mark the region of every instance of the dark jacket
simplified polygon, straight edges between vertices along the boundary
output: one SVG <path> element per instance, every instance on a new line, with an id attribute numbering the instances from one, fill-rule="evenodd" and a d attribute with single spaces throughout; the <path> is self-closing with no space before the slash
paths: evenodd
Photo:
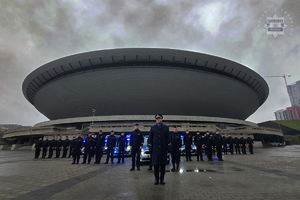
<path id="1" fill-rule="evenodd" d="M 65 148 L 69 147 L 70 143 L 70 141 L 71 140 L 67 139 L 63 142 L 63 147 Z"/>
<path id="2" fill-rule="evenodd" d="M 50 142 L 47 138 L 44 142 L 43 140 L 43 149 L 45 149 L 49 147 L 50 143 Z"/>
<path id="3" fill-rule="evenodd" d="M 43 144 L 43 141 L 42 140 L 38 140 L 36 143 L 35 147 L 38 149 L 42 148 Z"/>
<path id="4" fill-rule="evenodd" d="M 239 142 L 239 139 L 236 137 L 234 137 L 233 142 L 233 144 L 237 145 L 241 144 Z"/>
<path id="5" fill-rule="evenodd" d="M 78 150 L 82 148 L 83 146 L 83 140 L 80 136 L 79 138 L 76 138 L 74 144 L 74 150 Z"/>
<path id="6" fill-rule="evenodd" d="M 50 142 L 49 146 L 51 150 L 53 147 L 56 147 L 56 140 L 54 139 L 53 138 Z"/>
<path id="7" fill-rule="evenodd" d="M 215 134 L 214 138 L 215 146 L 220 145 L 222 145 L 222 136 L 219 134 Z"/>
<path id="8" fill-rule="evenodd" d="M 207 134 L 204 138 L 204 145 L 208 146 L 212 146 L 213 144 L 212 138 L 209 134 L 207 137 Z"/>
<path id="9" fill-rule="evenodd" d="M 168 164 L 167 161 L 167 152 L 170 148 L 171 144 L 170 141 L 170 137 L 169 128 L 166 124 L 165 126 L 163 123 L 159 126 L 157 124 L 151 127 L 150 130 L 149 134 L 148 143 L 150 148 L 150 152 L 152 149 L 152 165 L 164 165 Z"/>
<path id="10" fill-rule="evenodd" d="M 85 141 L 84 145 L 85 149 L 93 147 L 94 145 L 93 137 L 87 137 L 85 140 Z"/>
<path id="11" fill-rule="evenodd" d="M 97 135 L 96 140 L 96 147 L 103 147 L 105 144 L 105 136 L 102 132 L 101 136 L 100 134 Z"/>
<path id="12" fill-rule="evenodd" d="M 192 144 L 192 135 L 188 134 L 185 134 L 183 138 L 184 145 L 187 146 L 191 146 Z"/>
<path id="13" fill-rule="evenodd" d="M 77 139 L 72 139 L 74 140 L 70 141 L 70 147 L 72 150 L 75 146 L 75 140 Z"/>
<path id="14" fill-rule="evenodd" d="M 222 138 L 222 145 L 225 146 L 227 145 L 227 139 L 224 135 Z"/>
<path id="15" fill-rule="evenodd" d="M 242 137 L 239 139 L 239 143 L 244 146 L 246 143 L 245 139 Z"/>
<path id="16" fill-rule="evenodd" d="M 233 138 L 231 136 L 227 138 L 227 143 L 230 145 L 234 144 L 233 143 Z"/>
<path id="17" fill-rule="evenodd" d="M 121 148 L 119 149 L 124 149 L 127 145 L 128 141 L 127 143 L 127 139 L 125 135 L 124 136 L 120 136 L 117 140 L 117 147 Z"/>
<path id="18" fill-rule="evenodd" d="M 137 147 L 142 147 L 144 142 L 144 137 L 142 133 L 138 130 L 133 130 L 135 131 L 132 131 L 130 138 L 130 146 Z"/>
<path id="19" fill-rule="evenodd" d="M 246 139 L 247 144 L 249 144 L 249 146 L 253 146 L 253 139 L 249 137 Z"/>
<path id="20" fill-rule="evenodd" d="M 182 142 L 180 134 L 177 132 L 175 133 L 173 133 L 170 138 L 171 142 L 171 146 L 172 150 L 174 149 L 178 149 L 179 151 L 179 148 L 182 148 Z"/>
<path id="21" fill-rule="evenodd" d="M 57 149 L 61 148 L 62 146 L 62 140 L 60 139 L 56 141 L 56 145 Z"/>
<path id="22" fill-rule="evenodd" d="M 194 143 L 196 146 L 197 147 L 201 147 L 202 146 L 204 142 L 202 137 L 199 133 L 199 135 L 194 136 Z"/>
<path id="23" fill-rule="evenodd" d="M 110 148 L 114 148 L 116 145 L 116 137 L 114 135 L 110 135 L 107 139 L 107 147 Z"/>

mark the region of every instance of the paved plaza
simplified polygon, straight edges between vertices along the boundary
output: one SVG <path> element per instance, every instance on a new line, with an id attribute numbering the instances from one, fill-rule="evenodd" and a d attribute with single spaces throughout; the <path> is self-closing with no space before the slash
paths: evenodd
<path id="1" fill-rule="evenodd" d="M 154 185 L 154 173 L 147 171 L 148 166 L 141 166 L 141 171 L 128 171 L 131 167 L 131 158 L 127 158 L 125 164 L 102 164 L 71 165 L 71 158 L 33 159 L 35 151 L 0 151 L 0 199 L 9 199 L 13 198 L 30 200 L 37 199 L 122 199 L 242 199 L 300 199 L 300 146 L 287 146 L 285 147 L 263 148 L 256 148 L 253 155 L 224 155 L 224 162 L 213 161 L 209 163 L 205 155 L 205 162 L 196 162 L 194 156 L 192 162 L 185 162 L 185 157 L 182 157 L 181 172 L 170 172 L 171 165 L 167 166 L 168 171 L 165 178 L 166 185 Z"/>

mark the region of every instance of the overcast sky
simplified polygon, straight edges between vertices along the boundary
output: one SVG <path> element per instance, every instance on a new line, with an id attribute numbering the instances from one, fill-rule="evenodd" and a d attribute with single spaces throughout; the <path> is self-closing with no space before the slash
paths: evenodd
<path id="1" fill-rule="evenodd" d="M 28 74 L 40 66 L 55 59 L 73 54 L 89 51 L 120 47 L 150 47 L 175 48 L 200 52 L 223 57 L 240 63 L 254 70 L 263 76 L 288 74 L 293 75 L 287 80 L 289 84 L 300 79 L 300 35 L 299 31 L 300 23 L 300 0 L 294 0 L 218 0 L 201 0 L 195 1 L 181 0 L 134 1 L 130 0 L 122 1 L 76 0 L 70 1 L 28 0 L 0 0 L 0 101 L 0 124 L 13 123 L 24 125 L 31 125 L 48 119 L 37 111 L 24 97 L 21 89 L 23 81 Z M 270 87 L 270 94 L 266 102 L 251 116 L 246 120 L 254 122 L 260 122 L 275 119 L 274 111 L 284 108 L 290 105 L 283 78 L 265 78 Z M 280 35 L 276 38 L 266 35 L 267 31 L 263 26 L 266 22 L 266 16 L 272 17 L 276 12 L 278 16 L 285 16 L 284 23 L 288 26 L 284 30 L 284 35 Z"/>

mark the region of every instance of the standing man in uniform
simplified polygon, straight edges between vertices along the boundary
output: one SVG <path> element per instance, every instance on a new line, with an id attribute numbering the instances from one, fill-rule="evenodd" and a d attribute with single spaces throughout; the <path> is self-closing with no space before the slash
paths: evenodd
<path id="1" fill-rule="evenodd" d="M 171 171 L 177 171 L 179 170 L 180 156 L 180 151 L 182 146 L 182 142 L 181 137 L 176 127 L 174 127 L 173 130 L 173 134 L 171 136 L 171 152 L 173 168 L 172 167 Z M 175 170 L 175 163 L 177 164 L 177 168 Z"/>
<path id="2" fill-rule="evenodd" d="M 213 161 L 212 158 L 212 146 L 213 142 L 212 141 L 212 137 L 210 133 L 208 132 L 210 131 L 207 131 L 206 136 L 204 138 L 204 143 L 205 147 L 207 150 L 207 155 L 208 161 Z"/>
<path id="3" fill-rule="evenodd" d="M 243 154 L 246 154 L 246 141 L 243 137 L 243 134 L 240 139 L 240 144 L 242 151 Z"/>
<path id="4" fill-rule="evenodd" d="M 236 134 L 233 140 L 233 143 L 235 147 L 236 154 L 239 154 L 237 153 L 238 151 L 240 155 L 241 154 L 240 151 L 240 145 L 239 140 Z"/>
<path id="5" fill-rule="evenodd" d="M 38 138 L 40 139 L 36 142 L 35 149 L 36 147 L 35 154 L 35 158 L 38 158 L 40 154 L 41 148 L 42 150 L 43 143 L 42 138 Z"/>
<path id="6" fill-rule="evenodd" d="M 105 136 L 102 132 L 102 130 L 100 130 L 98 135 L 96 139 L 96 159 L 95 164 L 100 164 L 102 156 L 103 156 L 103 150 L 105 143 Z"/>
<path id="7" fill-rule="evenodd" d="M 136 130 L 132 131 L 130 138 L 131 153 L 132 157 L 132 168 L 129 170 L 131 171 L 135 170 L 135 163 L 137 167 L 137 170 L 140 170 L 140 158 L 141 150 L 143 146 L 144 141 L 144 137 L 140 130 L 139 129 L 139 124 L 135 124 L 135 129 Z"/>
<path id="8" fill-rule="evenodd" d="M 214 136 L 215 146 L 216 144 L 217 153 L 218 161 L 223 161 L 222 156 L 222 137 L 219 133 L 219 131 L 216 131 L 216 135 Z"/>
<path id="9" fill-rule="evenodd" d="M 191 160 L 191 156 L 192 140 L 192 136 L 190 135 L 188 130 L 186 130 L 186 133 L 183 138 L 185 150 L 186 152 L 186 161 L 193 161 Z"/>
<path id="10" fill-rule="evenodd" d="M 62 139 L 60 135 L 59 138 L 59 139 L 56 143 L 56 157 L 54 158 L 59 158 L 60 157 L 60 153 L 62 146 Z"/>
<path id="11" fill-rule="evenodd" d="M 197 154 L 197 161 L 199 161 L 199 155 L 202 162 L 203 160 L 203 156 L 202 154 L 203 142 L 204 144 L 203 140 L 202 136 L 201 136 L 199 131 L 197 131 L 197 133 L 195 137 L 194 138 L 194 144 L 196 145 L 197 149 L 196 156 Z"/>
<path id="12" fill-rule="evenodd" d="M 47 136 L 46 139 L 43 143 L 43 149 L 42 154 L 42 158 L 45 158 L 47 153 L 47 150 L 49 146 L 49 141 Z"/>
<path id="13" fill-rule="evenodd" d="M 162 123 L 163 116 L 161 114 L 157 114 L 155 115 L 156 121 L 156 125 L 153 125 L 150 130 L 148 144 L 149 142 L 150 149 L 152 149 L 152 163 L 154 167 L 155 183 L 153 184 L 158 185 L 159 181 L 163 186 L 165 183 L 164 179 L 165 173 L 165 165 L 168 164 L 167 161 L 167 153 L 171 146 L 170 139 L 169 127 L 166 125 Z M 161 172 L 159 177 L 159 171 Z"/>
<path id="14" fill-rule="evenodd" d="M 249 134 L 247 139 L 246 139 L 249 149 L 250 154 L 253 154 L 253 144 L 254 144 L 253 140 L 250 136 Z"/>
<path id="15" fill-rule="evenodd" d="M 107 139 L 107 158 L 105 163 L 103 164 L 108 164 L 109 158 L 111 155 L 111 164 L 114 164 L 113 160 L 114 158 L 114 152 L 116 144 L 116 137 L 114 136 L 114 132 L 112 129 L 111 134 Z"/>
<path id="16" fill-rule="evenodd" d="M 54 135 L 52 139 L 50 142 L 49 149 L 49 153 L 48 158 L 52 158 L 54 149 L 55 149 L 56 143 Z"/>
<path id="17" fill-rule="evenodd" d="M 74 135 L 73 138 L 73 139 L 70 143 L 70 147 L 68 159 L 69 158 L 71 157 L 71 154 L 73 157 L 74 149 L 73 151 L 75 143 L 75 139 L 76 139 Z"/>
<path id="18" fill-rule="evenodd" d="M 212 149 L 212 154 L 215 155 L 216 146 L 214 136 L 211 132 L 210 137 L 211 135 Z"/>
<path id="19" fill-rule="evenodd" d="M 62 158 L 66 158 L 68 149 L 70 145 L 70 142 L 67 135 L 66 138 L 66 139 L 63 143 L 63 154 Z"/>
<path id="20" fill-rule="evenodd" d="M 222 142 L 223 147 L 224 155 L 227 154 L 227 139 L 223 133 Z"/>
<path id="21" fill-rule="evenodd" d="M 230 134 L 227 139 L 227 142 L 229 146 L 230 152 L 232 155 L 233 153 L 233 139 Z"/>
<path id="22" fill-rule="evenodd" d="M 89 132 L 88 136 L 85 140 L 84 147 L 84 158 L 82 164 L 86 164 L 86 160 L 88 159 L 88 164 L 90 164 L 92 155 L 93 153 L 93 149 L 94 145 L 93 141 L 92 134 L 93 133 Z"/>
<path id="23" fill-rule="evenodd" d="M 80 157 L 81 153 L 81 149 L 83 148 L 83 138 L 82 140 L 81 135 L 79 132 L 78 135 L 77 140 L 76 138 L 74 142 L 73 155 L 73 163 L 70 164 L 75 164 L 75 160 L 77 165 L 79 162 Z"/>
<path id="24" fill-rule="evenodd" d="M 127 146 L 127 140 L 125 134 L 126 133 L 121 133 L 121 135 L 117 140 L 117 145 L 119 153 L 118 154 L 118 162 L 116 163 L 120 163 L 121 157 L 122 159 L 122 163 L 126 162 L 125 161 L 125 150 Z"/>

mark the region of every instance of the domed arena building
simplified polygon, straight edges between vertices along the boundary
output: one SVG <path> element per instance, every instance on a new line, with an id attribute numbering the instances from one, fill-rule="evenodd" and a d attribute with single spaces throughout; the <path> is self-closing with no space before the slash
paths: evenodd
<path id="1" fill-rule="evenodd" d="M 36 138 L 57 135 L 75 135 L 79 132 L 85 134 L 89 132 L 97 133 L 100 129 L 107 134 L 113 129 L 118 135 L 122 132 L 128 133 L 133 130 L 133 125 L 139 122 L 141 131 L 147 134 L 151 127 L 155 123 L 154 114 L 161 113 L 164 117 L 164 123 L 170 126 L 177 126 L 179 131 L 184 133 L 186 129 L 193 133 L 219 130 L 221 134 L 243 135 L 251 134 L 255 140 L 263 143 L 274 142 L 283 142 L 281 130 L 262 128 L 256 124 L 245 120 L 251 115 L 266 101 L 269 94 L 269 88 L 266 82 L 259 74 L 245 66 L 230 60 L 215 56 L 196 52 L 174 49 L 150 48 L 121 48 L 95 51 L 77 54 L 61 58 L 48 63 L 38 68 L 29 74 L 24 81 L 22 89 L 25 97 L 37 110 L 47 117 L 49 121 L 38 123 L 32 128 L 8 132 L 2 137 L 17 144 L 30 146 Z"/>

